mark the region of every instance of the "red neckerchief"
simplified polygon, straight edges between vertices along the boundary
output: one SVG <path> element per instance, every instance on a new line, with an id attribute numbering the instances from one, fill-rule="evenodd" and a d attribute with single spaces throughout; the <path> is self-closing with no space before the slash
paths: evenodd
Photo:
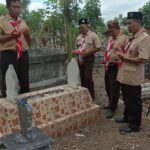
<path id="1" fill-rule="evenodd" d="M 17 59 L 20 59 L 22 55 L 22 42 L 20 38 L 18 38 L 20 37 L 16 38 L 17 52 Z M 11 25 L 15 28 L 15 32 L 19 32 L 19 26 L 21 22 L 21 20 L 19 19 L 16 21 L 10 20 Z"/>
<path id="2" fill-rule="evenodd" d="M 105 65 L 106 71 L 108 69 L 108 65 L 109 63 L 111 50 L 113 49 L 114 43 L 114 39 L 112 38 L 109 42 L 109 43 L 104 55 L 105 61 Z"/>
<path id="3" fill-rule="evenodd" d="M 126 54 L 127 53 L 132 42 L 135 38 L 133 35 L 128 41 L 124 49 L 123 48 L 123 53 Z M 142 33 L 146 32 L 148 31 L 144 28 L 140 30 L 139 33 L 140 34 L 144 34 Z M 122 60 L 119 60 L 118 63 L 118 67 L 121 67 L 122 63 L 123 63 Z"/>
<path id="4" fill-rule="evenodd" d="M 86 35 L 82 35 L 82 40 L 81 40 L 79 48 L 80 52 L 83 52 L 85 49 L 85 39 L 88 34 L 88 32 Z M 78 59 L 80 65 L 83 65 L 84 63 L 84 59 L 82 55 L 80 53 Z"/>
<path id="5" fill-rule="evenodd" d="M 111 49 L 112 51 L 114 44 L 115 40 L 112 36 L 112 38 L 109 42 L 108 46 L 105 52 L 104 59 L 105 57 L 105 62 L 104 62 L 106 70 L 108 69 L 108 67 L 110 59 Z M 122 36 L 122 34 L 121 30 L 120 32 L 116 38 L 118 38 L 121 34 Z"/>

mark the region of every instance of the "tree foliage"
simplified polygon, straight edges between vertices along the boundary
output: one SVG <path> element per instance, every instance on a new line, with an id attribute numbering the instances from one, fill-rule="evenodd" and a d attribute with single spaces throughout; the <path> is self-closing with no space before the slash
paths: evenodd
<path id="1" fill-rule="evenodd" d="M 28 7 L 30 3 L 30 0 L 22 0 L 21 3 L 21 17 L 26 20 L 28 15 L 29 15 L 29 11 Z"/>
<path id="2" fill-rule="evenodd" d="M 149 2 L 145 4 L 142 8 L 139 9 L 143 14 L 144 15 L 143 22 L 144 27 L 150 31 L 150 0 Z"/>
<path id="3" fill-rule="evenodd" d="M 5 5 L 0 3 L 0 16 L 3 16 L 7 14 L 7 10 L 5 6 Z"/>
<path id="4" fill-rule="evenodd" d="M 74 43 L 78 33 L 78 21 L 80 17 L 88 18 L 90 21 L 91 29 L 99 33 L 103 32 L 105 30 L 105 26 L 103 21 L 101 17 L 101 13 L 100 9 L 101 5 L 100 0 L 84 0 L 84 3 L 85 3 L 82 9 L 81 10 L 80 5 L 83 1 L 83 0 L 48 0 L 45 2 L 46 8 L 44 9 L 40 9 L 36 11 L 33 11 L 29 12 L 28 7 L 29 3 L 30 5 L 30 0 L 22 0 L 21 3 L 21 8 L 22 12 L 21 13 L 21 17 L 26 20 L 29 26 L 33 36 L 40 36 L 44 39 L 42 35 L 44 36 L 48 31 L 50 37 L 54 43 L 54 45 L 59 41 L 60 45 L 71 45 L 68 47 L 71 51 L 73 49 L 75 45 Z M 6 11 L 5 12 L 6 8 L 3 6 L 5 5 L 0 5 L 0 15 L 4 15 Z M 65 40 L 68 43 L 70 44 L 65 44 Z"/>
<path id="5" fill-rule="evenodd" d="M 81 12 L 81 16 L 86 17 L 84 18 L 89 18 L 87 19 L 91 22 L 90 23 L 92 30 L 95 30 L 97 33 L 100 29 L 100 25 L 101 27 L 101 29 L 105 26 L 101 17 L 101 9 L 100 11 L 101 5 L 100 0 L 86 0 L 85 2 L 85 6 L 83 8 Z"/>

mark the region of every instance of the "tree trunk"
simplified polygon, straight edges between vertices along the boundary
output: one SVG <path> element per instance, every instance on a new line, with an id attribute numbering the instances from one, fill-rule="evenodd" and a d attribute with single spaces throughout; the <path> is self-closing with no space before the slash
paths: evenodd
<path id="1" fill-rule="evenodd" d="M 68 59 L 68 63 L 69 63 L 72 57 L 72 42 L 71 27 L 71 21 L 70 10 L 69 6 L 70 8 L 70 1 L 68 0 L 64 0 L 64 13 L 65 25 L 65 29 L 66 43 L 66 48 Z"/>

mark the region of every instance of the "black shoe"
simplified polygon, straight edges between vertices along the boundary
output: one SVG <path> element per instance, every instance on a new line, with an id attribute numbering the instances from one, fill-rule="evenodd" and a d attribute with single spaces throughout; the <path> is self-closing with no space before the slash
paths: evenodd
<path id="1" fill-rule="evenodd" d="M 128 127 L 124 127 L 119 129 L 120 133 L 125 133 L 138 132 L 140 131 L 140 128 L 132 128 Z"/>
<path id="2" fill-rule="evenodd" d="M 106 113 L 106 117 L 107 119 L 111 119 L 114 115 L 114 111 L 113 111 L 109 109 L 108 109 Z"/>
<path id="3" fill-rule="evenodd" d="M 115 121 L 117 123 L 128 123 L 128 120 L 127 120 L 123 118 L 116 118 Z"/>

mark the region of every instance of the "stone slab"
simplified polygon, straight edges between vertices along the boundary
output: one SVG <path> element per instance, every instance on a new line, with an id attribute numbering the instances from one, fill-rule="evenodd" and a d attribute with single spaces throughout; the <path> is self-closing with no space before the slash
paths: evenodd
<path id="1" fill-rule="evenodd" d="M 3 144 L 5 148 L 6 147 L 4 150 L 50 150 L 50 146 L 51 142 L 50 138 L 39 129 L 37 128 L 33 128 L 32 130 L 27 133 L 28 134 L 33 136 L 33 140 L 28 140 L 24 139 L 20 133 L 18 133 L 7 135 L 3 137 L 0 138 L 0 143 L 1 147 Z"/>

